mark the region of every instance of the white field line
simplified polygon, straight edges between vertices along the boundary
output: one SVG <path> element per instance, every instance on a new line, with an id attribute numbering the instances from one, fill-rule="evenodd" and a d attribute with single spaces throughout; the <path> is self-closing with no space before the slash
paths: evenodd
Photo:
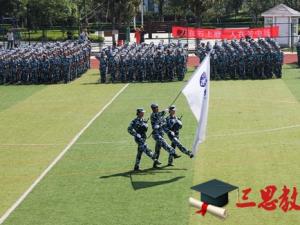
<path id="1" fill-rule="evenodd" d="M 219 134 L 213 135 L 208 135 L 207 138 L 221 137 L 236 136 L 249 135 L 253 134 L 266 133 L 274 132 L 284 130 L 298 128 L 300 127 L 300 124 L 296 124 L 298 125 L 294 125 L 282 127 L 260 130 L 248 131 L 243 132 Z M 132 142 L 133 143 L 128 143 L 128 140 L 122 140 L 118 141 L 108 141 L 88 142 L 80 142 L 75 144 L 78 145 L 92 145 L 111 144 L 124 144 L 127 146 L 134 146 L 136 145 Z M 47 143 L 43 144 L 0 144 L 0 147 L 11 146 L 53 146 L 64 145 L 62 144 L 56 144 Z M 191 137 L 186 137 L 181 139 L 184 140 L 193 139 L 192 135 Z"/>
<path id="2" fill-rule="evenodd" d="M 285 127 L 281 127 L 275 128 L 262 130 L 250 131 L 241 132 L 228 134 L 223 134 L 209 135 L 208 138 L 211 137 L 220 137 L 233 136 L 237 136 L 253 134 L 266 133 L 279 131 L 283 130 L 296 128 L 300 127 L 300 124 L 296 124 L 298 125 L 287 126 Z"/>
<path id="3" fill-rule="evenodd" d="M 21 196 L 4 214 L 0 219 L 0 224 L 2 224 L 10 215 L 23 201 L 31 192 L 37 185 L 47 174 L 57 163 L 65 154 L 79 138 L 94 121 L 109 107 L 112 103 L 129 85 L 130 84 L 126 84 L 106 105 L 88 122 L 86 126 L 81 129 L 69 143 L 65 148 L 43 172 L 34 182 Z"/>

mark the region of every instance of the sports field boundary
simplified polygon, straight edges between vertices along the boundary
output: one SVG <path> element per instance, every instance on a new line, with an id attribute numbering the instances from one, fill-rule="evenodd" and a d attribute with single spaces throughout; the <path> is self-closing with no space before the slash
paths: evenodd
<path id="1" fill-rule="evenodd" d="M 0 224 L 3 224 L 6 220 L 11 214 L 25 199 L 39 183 L 48 173 L 62 158 L 67 152 L 87 129 L 88 129 L 93 122 L 107 109 L 122 92 L 130 85 L 126 84 L 122 89 L 118 91 L 110 101 L 92 118 L 75 136 L 63 150 L 52 162 L 43 172 L 33 183 L 21 196 L 2 216 L 0 219 Z"/>

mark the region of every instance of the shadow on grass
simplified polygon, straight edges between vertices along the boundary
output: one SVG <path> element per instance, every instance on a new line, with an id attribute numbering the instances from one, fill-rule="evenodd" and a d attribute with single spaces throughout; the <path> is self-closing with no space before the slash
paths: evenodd
<path id="1" fill-rule="evenodd" d="M 104 179 L 116 177 L 122 177 L 129 178 L 132 186 L 134 190 L 136 190 L 153 187 L 155 186 L 162 185 L 170 183 L 175 182 L 185 177 L 186 176 L 181 176 L 166 180 L 156 181 L 133 181 L 132 177 L 133 175 L 138 176 L 144 175 L 144 176 L 157 174 L 160 173 L 173 173 L 170 171 L 181 170 L 188 170 L 184 168 L 172 168 L 165 166 L 164 166 L 157 169 L 151 168 L 139 171 L 128 171 L 126 172 L 113 174 L 99 177 L 100 179 Z"/>
<path id="2" fill-rule="evenodd" d="M 102 83 L 96 82 L 90 82 L 88 83 L 82 83 L 79 85 L 101 85 L 101 84 Z M 106 84 L 102 84 L 103 85 L 104 85 Z"/>
<path id="3" fill-rule="evenodd" d="M 138 175 L 153 175 L 159 173 L 171 173 L 171 171 L 180 170 L 188 170 L 184 168 L 173 168 L 166 166 L 164 166 L 157 169 L 153 168 L 149 168 L 144 170 L 138 171 L 137 172 L 132 170 L 126 172 L 113 174 L 99 177 L 100 179 L 104 179 L 116 177 L 126 177 L 130 178 L 131 174 Z"/>
<path id="4" fill-rule="evenodd" d="M 131 183 L 134 190 L 145 189 L 145 188 L 149 188 L 161 185 L 163 185 L 175 182 L 185 177 L 186 176 L 179 176 L 171 179 L 158 181 L 133 181 L 131 177 Z"/>

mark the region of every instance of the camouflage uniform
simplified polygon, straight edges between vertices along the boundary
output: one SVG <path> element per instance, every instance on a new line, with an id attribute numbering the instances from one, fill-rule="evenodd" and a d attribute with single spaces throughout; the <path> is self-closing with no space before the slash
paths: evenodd
<path id="1" fill-rule="evenodd" d="M 134 139 L 138 146 L 134 170 L 139 170 L 142 153 L 144 153 L 150 158 L 154 161 L 155 164 L 160 164 L 156 156 L 148 147 L 146 143 L 146 139 L 147 139 L 146 133 L 148 129 L 147 121 L 143 120 L 143 116 L 139 116 L 140 113 L 144 113 L 144 109 L 137 109 L 137 118 L 131 121 L 131 122 L 128 128 L 128 132 L 134 137 Z"/>
<path id="2" fill-rule="evenodd" d="M 125 56 L 123 55 L 122 54 L 119 62 L 120 81 L 124 83 L 126 80 L 126 67 Z"/>
<path id="3" fill-rule="evenodd" d="M 173 56 L 171 54 L 170 50 L 168 50 L 167 53 L 166 57 L 165 55 L 166 74 L 165 79 L 171 81 L 173 80 L 174 72 L 174 65 Z"/>
<path id="4" fill-rule="evenodd" d="M 177 158 L 178 158 L 178 155 L 176 155 L 175 150 L 173 147 L 168 144 L 164 138 L 163 138 L 166 127 L 166 122 L 164 117 L 165 113 L 165 111 L 159 112 L 155 112 L 155 109 L 159 110 L 158 109 L 158 105 L 156 104 L 152 104 L 151 107 L 153 111 L 150 118 L 151 120 L 152 130 L 153 128 L 152 136 L 156 143 L 155 148 L 156 159 L 158 159 L 160 155 L 160 151 L 161 147 L 167 151 L 172 157 Z M 155 162 L 153 166 L 156 167 L 156 163 Z"/>
<path id="5" fill-rule="evenodd" d="M 62 81 L 68 82 L 78 77 L 86 71 L 89 60 L 90 44 L 88 41 L 80 43 L 76 42 L 67 41 L 65 42 L 47 43 L 43 45 L 39 44 L 32 46 L 15 48 L 14 50 L 4 51 L 0 50 L 0 57 L 3 62 L 0 82 L 5 83 L 18 83 L 22 84 L 41 83 L 56 83 Z M 83 62 L 87 66 L 83 67 Z"/>
<path id="6" fill-rule="evenodd" d="M 185 63 L 186 65 L 184 56 L 179 49 L 178 51 L 177 49 L 176 61 L 175 65 L 176 67 L 176 74 L 179 81 L 182 81 L 184 79 L 185 73 Z"/>
<path id="7" fill-rule="evenodd" d="M 99 55 L 96 55 L 96 57 L 99 61 L 100 78 L 101 83 L 105 83 L 106 81 L 106 77 L 107 63 L 107 59 L 104 53 L 103 52 Z"/>
<path id="8" fill-rule="evenodd" d="M 176 110 L 175 106 L 170 106 L 169 109 L 170 114 L 166 119 L 166 128 L 168 136 L 172 143 L 171 142 L 171 146 L 175 149 L 177 147 L 178 147 L 180 151 L 189 156 L 192 158 L 193 156 L 192 152 L 188 150 L 180 143 L 179 138 L 179 131 L 182 127 L 182 123 L 180 118 L 177 118 L 175 114 L 173 115 L 171 114 L 171 110 L 174 111 Z M 169 155 L 168 164 L 170 167 L 173 163 L 173 157 L 171 154 Z"/>

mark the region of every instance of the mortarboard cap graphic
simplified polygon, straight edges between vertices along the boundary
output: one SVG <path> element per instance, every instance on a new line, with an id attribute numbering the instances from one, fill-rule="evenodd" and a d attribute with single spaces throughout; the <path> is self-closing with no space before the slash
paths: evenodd
<path id="1" fill-rule="evenodd" d="M 221 181 L 216 179 L 214 179 L 207 182 L 206 182 L 192 187 L 190 188 L 201 193 L 201 201 L 205 202 L 205 203 L 217 206 L 222 207 L 228 203 L 228 192 L 230 192 L 238 188 L 238 187 L 232 185 Z"/>

